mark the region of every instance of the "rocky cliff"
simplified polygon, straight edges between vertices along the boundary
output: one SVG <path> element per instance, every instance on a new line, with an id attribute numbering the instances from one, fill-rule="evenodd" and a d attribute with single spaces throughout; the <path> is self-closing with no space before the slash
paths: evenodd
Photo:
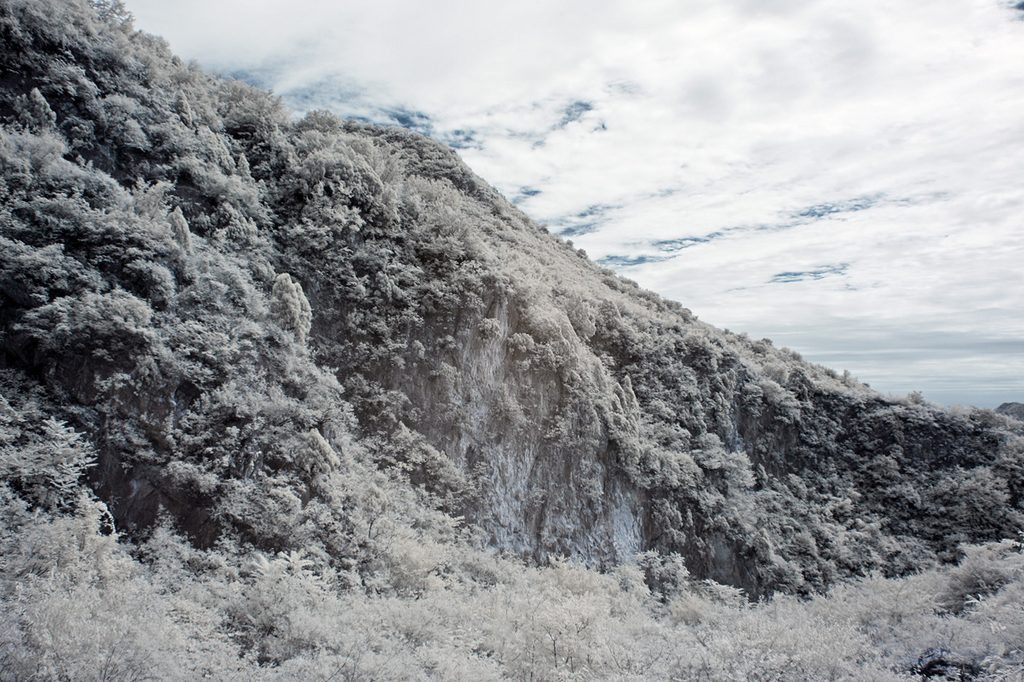
<path id="1" fill-rule="evenodd" d="M 174 57 L 160 40 L 134 31 L 116 3 L 4 0 L 0 5 L 0 198 L 0 364 L 8 410 L 30 402 L 83 435 L 99 458 L 88 479 L 123 531 L 141 539 L 166 513 L 202 548 L 230 537 L 272 551 L 317 546 L 343 570 L 366 571 L 382 518 L 398 518 L 539 563 L 558 555 L 606 569 L 648 550 L 682 557 L 692 574 L 743 587 L 750 593 L 821 590 L 839 578 L 881 570 L 894 575 L 956 558 L 959 543 L 1009 537 L 1023 524 L 1024 458 L 1021 424 L 986 410 L 947 411 L 925 403 L 884 398 L 850 377 L 803 361 L 794 352 L 705 325 L 690 311 L 622 279 L 532 222 L 464 166 L 453 151 L 414 133 L 345 122 L 320 111 L 295 120 L 272 95 L 204 73 Z"/>

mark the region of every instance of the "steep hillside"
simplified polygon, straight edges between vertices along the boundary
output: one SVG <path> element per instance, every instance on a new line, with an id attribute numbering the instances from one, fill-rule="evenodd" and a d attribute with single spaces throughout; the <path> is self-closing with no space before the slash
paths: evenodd
<path id="1" fill-rule="evenodd" d="M 160 39 L 136 32 L 120 4 L 111 0 L 0 0 L 0 545 L 0 679 L 904 679 L 949 673 L 1008 679 L 1024 670 L 1024 556 L 1014 539 L 1023 525 L 1024 425 L 987 410 L 946 411 L 915 400 L 894 400 L 764 341 L 714 329 L 683 308 L 618 277 L 534 223 L 466 168 L 452 151 L 413 133 L 340 121 L 324 112 L 293 119 L 273 96 L 181 63 Z M 776 594 L 766 606 L 746 601 Z"/>
<path id="2" fill-rule="evenodd" d="M 791 351 L 708 327 L 687 310 L 614 275 L 529 220 L 466 168 L 452 151 L 413 133 L 343 122 L 324 112 L 293 121 L 275 98 L 240 84 L 210 77 L 173 57 L 159 39 L 134 32 L 116 4 L 100 3 L 100 22 L 79 2 L 4 1 L 2 84 L 0 327 L 6 392 L 37 395 L 40 408 L 82 433 L 99 458 L 89 478 L 121 530 L 142 538 L 165 511 L 203 548 L 229 533 L 273 551 L 298 547 L 319 513 L 338 516 L 324 474 L 345 471 L 350 438 L 363 465 L 407 490 L 418 513 L 462 516 L 480 544 L 537 561 L 561 555 L 607 569 L 645 550 L 680 554 L 694 575 L 742 587 L 750 593 L 820 590 L 840 577 L 881 570 L 894 575 L 956 557 L 958 543 L 1010 537 L 1022 524 L 1020 505 L 1024 474 L 1019 426 L 988 411 L 956 412 L 882 397 L 849 377 L 803 362 Z"/>

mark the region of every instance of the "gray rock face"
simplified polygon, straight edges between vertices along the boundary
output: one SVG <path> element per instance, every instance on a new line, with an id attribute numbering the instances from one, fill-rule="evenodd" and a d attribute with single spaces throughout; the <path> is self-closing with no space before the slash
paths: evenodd
<path id="1" fill-rule="evenodd" d="M 610 422 L 640 423 L 639 407 L 627 381 L 625 386 L 591 353 L 564 319 L 561 330 L 577 385 L 570 388 L 536 358 L 536 344 L 520 316 L 512 311 L 507 300 L 494 303 L 483 318 L 468 322 L 449 363 L 439 368 L 433 363 L 409 358 L 406 371 L 390 377 L 388 386 L 405 394 L 422 415 L 411 423 L 474 480 L 480 496 L 467 511 L 487 533 L 490 544 L 542 561 L 551 556 L 565 556 L 608 567 L 634 555 L 643 548 L 643 492 L 622 473 L 616 461 Z"/>

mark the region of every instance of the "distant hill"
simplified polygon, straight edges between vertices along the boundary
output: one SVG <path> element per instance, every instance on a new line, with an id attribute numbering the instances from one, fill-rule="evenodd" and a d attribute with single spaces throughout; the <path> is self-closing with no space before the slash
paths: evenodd
<path id="1" fill-rule="evenodd" d="M 1024 403 L 1011 402 L 1007 402 L 998 406 L 995 411 L 998 413 L 1013 417 L 1020 420 L 1024 420 Z"/>

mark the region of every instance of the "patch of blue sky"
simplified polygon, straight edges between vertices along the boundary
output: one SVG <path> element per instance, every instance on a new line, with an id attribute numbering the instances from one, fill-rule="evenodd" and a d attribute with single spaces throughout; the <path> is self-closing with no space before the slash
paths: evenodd
<path id="1" fill-rule="evenodd" d="M 779 272 L 772 276 L 768 283 L 773 284 L 792 283 L 821 280 L 827 277 L 836 276 L 841 276 L 847 273 L 849 266 L 848 262 L 821 266 L 807 270 L 799 270 Z"/>
<path id="2" fill-rule="evenodd" d="M 872 195 L 846 200 L 816 204 L 797 211 L 793 214 L 795 218 L 813 220 L 831 217 L 838 214 L 858 212 L 874 207 L 884 199 L 884 194 Z"/>
<path id="3" fill-rule="evenodd" d="M 670 257 L 662 256 L 639 255 L 635 256 L 609 255 L 598 260 L 598 263 L 607 267 L 617 268 L 632 267 L 653 263 L 660 262 L 668 259 Z"/>
<path id="4" fill-rule="evenodd" d="M 459 128 L 445 133 L 441 135 L 441 141 L 455 149 L 483 149 L 483 142 L 476 131 L 469 129 L 463 129 Z"/>
<path id="5" fill-rule="evenodd" d="M 574 214 L 552 222 L 550 226 L 553 231 L 562 236 L 569 237 L 575 237 L 593 233 L 600 229 L 608 220 L 608 213 L 622 207 L 617 205 L 601 204 L 593 204 Z"/>
<path id="6" fill-rule="evenodd" d="M 867 210 L 883 203 L 885 194 L 877 194 L 858 198 L 815 204 L 793 212 L 790 219 L 781 221 L 728 227 L 719 229 L 704 235 L 689 236 L 651 241 L 650 246 L 658 251 L 674 252 L 711 242 L 726 237 L 749 232 L 779 232 L 818 221 L 837 219 L 843 215 Z M 900 200 L 892 203 L 905 203 L 909 200 Z"/>
<path id="7" fill-rule="evenodd" d="M 583 100 L 575 100 L 565 107 L 562 112 L 562 118 L 556 126 L 556 128 L 563 128 L 574 122 L 581 120 L 586 114 L 595 108 L 591 102 Z"/>
<path id="8" fill-rule="evenodd" d="M 529 186 L 522 186 L 510 199 L 511 203 L 517 205 L 522 203 L 531 198 L 542 194 L 542 190 Z"/>

